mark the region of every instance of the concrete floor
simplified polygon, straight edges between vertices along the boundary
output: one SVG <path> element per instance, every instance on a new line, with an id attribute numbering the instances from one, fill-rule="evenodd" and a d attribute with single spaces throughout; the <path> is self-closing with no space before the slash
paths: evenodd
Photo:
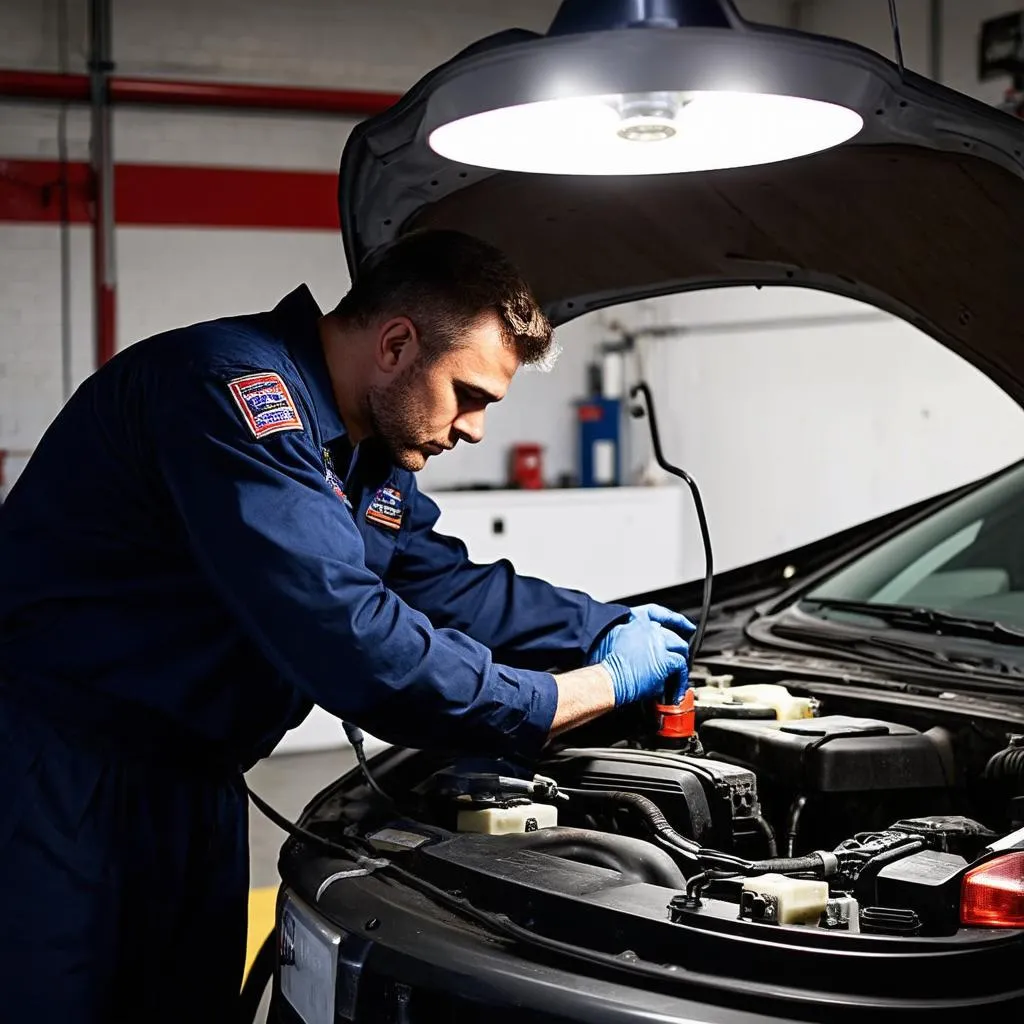
<path id="1" fill-rule="evenodd" d="M 247 783 L 254 792 L 291 821 L 295 821 L 305 806 L 320 790 L 350 769 L 355 763 L 355 756 L 348 746 L 324 752 L 281 754 L 268 758 L 254 766 L 246 775 Z M 256 889 L 278 885 L 277 858 L 285 837 L 285 833 L 263 816 L 250 802 L 250 840 L 251 888 Z"/>

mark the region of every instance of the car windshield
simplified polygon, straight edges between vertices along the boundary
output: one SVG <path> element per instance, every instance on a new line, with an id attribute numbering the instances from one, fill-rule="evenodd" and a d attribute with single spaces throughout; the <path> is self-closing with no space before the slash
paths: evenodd
<path id="1" fill-rule="evenodd" d="M 936 613 L 934 621 L 941 630 L 941 615 L 1002 624 L 1016 631 L 1024 630 L 1024 465 L 1020 465 L 885 542 L 808 592 L 801 603 L 801 610 L 833 620 L 845 610 L 856 616 L 859 604 L 883 608 L 910 608 Z M 899 612 L 889 618 L 893 625 L 901 624 Z M 871 608 L 860 607 L 859 614 L 871 613 Z"/>

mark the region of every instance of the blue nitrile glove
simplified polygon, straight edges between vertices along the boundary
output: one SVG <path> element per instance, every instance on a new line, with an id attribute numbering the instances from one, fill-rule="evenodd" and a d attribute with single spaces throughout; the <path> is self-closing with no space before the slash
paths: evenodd
<path id="1" fill-rule="evenodd" d="M 685 640 L 650 618 L 638 616 L 613 630 L 610 639 L 610 652 L 601 662 L 612 677 L 616 706 L 652 698 L 662 699 L 666 679 L 673 674 L 686 672 L 688 645 Z"/>
<path id="2" fill-rule="evenodd" d="M 672 674 L 665 682 L 664 703 L 667 705 L 676 705 L 680 704 L 689 686 L 688 677 L 688 667 L 684 666 L 680 672 Z"/>
<path id="3" fill-rule="evenodd" d="M 653 604 L 631 607 L 629 622 L 646 618 L 666 626 L 684 635 L 692 635 L 696 628 L 685 616 L 659 605 Z M 595 646 L 590 655 L 589 664 L 593 665 L 604 661 L 610 652 L 616 632 L 623 628 L 625 624 L 619 624 L 606 632 Z"/>

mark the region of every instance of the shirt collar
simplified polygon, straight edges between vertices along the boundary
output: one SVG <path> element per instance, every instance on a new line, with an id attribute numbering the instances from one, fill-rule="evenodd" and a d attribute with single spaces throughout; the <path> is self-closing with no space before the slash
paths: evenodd
<path id="1" fill-rule="evenodd" d="M 323 442 L 327 445 L 347 433 L 337 405 L 318 330 L 318 321 L 323 315 L 307 285 L 302 284 L 282 299 L 272 311 L 278 328 L 287 345 L 312 398 Z"/>

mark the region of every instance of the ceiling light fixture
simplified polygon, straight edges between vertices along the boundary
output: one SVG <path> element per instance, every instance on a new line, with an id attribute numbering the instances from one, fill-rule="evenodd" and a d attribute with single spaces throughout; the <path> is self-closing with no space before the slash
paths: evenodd
<path id="1" fill-rule="evenodd" d="M 499 64 L 503 75 L 483 77 L 458 100 L 449 88 L 438 123 L 429 127 L 428 142 L 434 152 L 456 162 L 499 170 L 576 175 L 630 175 L 701 171 L 774 162 L 803 156 L 847 142 L 863 128 L 862 114 L 842 101 L 821 94 L 835 82 L 814 80 L 814 71 L 794 74 L 791 67 L 773 68 L 762 59 L 746 65 L 743 52 L 746 39 L 769 36 L 743 23 L 729 0 L 565 0 L 545 37 L 508 47 Z"/>

